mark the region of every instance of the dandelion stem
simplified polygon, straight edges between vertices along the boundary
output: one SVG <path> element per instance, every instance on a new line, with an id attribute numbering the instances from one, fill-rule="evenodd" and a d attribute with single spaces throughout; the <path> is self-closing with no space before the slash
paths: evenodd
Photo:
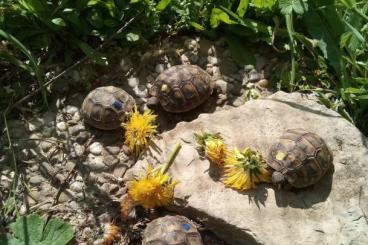
<path id="1" fill-rule="evenodd" d="M 162 169 L 162 173 L 166 173 L 173 163 L 181 148 L 182 147 L 180 143 L 177 143 L 174 148 L 174 149 L 171 154 L 167 161 Z"/>

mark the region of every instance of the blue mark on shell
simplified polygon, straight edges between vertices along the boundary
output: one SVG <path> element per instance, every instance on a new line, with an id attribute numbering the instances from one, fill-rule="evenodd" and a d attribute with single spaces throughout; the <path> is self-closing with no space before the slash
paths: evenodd
<path id="1" fill-rule="evenodd" d="M 123 105 L 122 104 L 120 101 L 116 100 L 115 100 L 112 105 L 113 105 L 113 107 L 117 110 L 121 110 Z"/>
<path id="2" fill-rule="evenodd" d="M 183 229 L 186 231 L 188 231 L 190 229 L 190 225 L 187 223 L 183 223 L 185 224 L 182 224 Z"/>

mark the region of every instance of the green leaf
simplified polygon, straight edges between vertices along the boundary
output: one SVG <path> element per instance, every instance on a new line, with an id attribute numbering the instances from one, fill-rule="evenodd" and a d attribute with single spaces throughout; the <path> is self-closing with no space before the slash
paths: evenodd
<path id="1" fill-rule="evenodd" d="M 239 4 L 237 8 L 236 13 L 241 17 L 243 17 L 247 10 L 249 4 L 249 0 L 240 0 Z"/>
<path id="2" fill-rule="evenodd" d="M 12 232 L 13 236 L 8 235 L 0 237 L 1 244 L 16 245 L 23 245 L 25 244 L 30 245 L 65 245 L 69 243 L 73 238 L 73 230 L 71 226 L 65 223 L 59 219 L 51 219 L 44 229 L 45 222 L 40 216 L 35 214 L 30 214 L 32 215 L 18 217 L 16 221 L 10 225 L 10 229 Z"/>
<path id="3" fill-rule="evenodd" d="M 162 11 L 170 4 L 171 0 L 161 0 L 157 5 L 156 7 L 158 11 Z"/>
<path id="4" fill-rule="evenodd" d="M 252 64 L 255 65 L 256 61 L 254 56 L 249 50 L 249 49 L 245 43 L 235 36 L 231 35 L 226 35 L 226 40 L 229 46 L 230 51 L 232 55 L 232 56 L 239 64 L 244 65 Z"/>
<path id="5" fill-rule="evenodd" d="M 45 76 L 44 74 L 38 65 L 37 61 L 36 60 L 29 49 L 28 49 L 16 38 L 10 34 L 1 29 L 0 30 L 0 37 L 2 37 L 9 41 L 12 45 L 24 54 L 28 58 L 30 62 L 30 66 L 35 74 L 36 75 L 39 86 L 43 88 L 41 90 L 44 104 L 47 105 L 47 101 L 46 88 L 42 87 L 44 83 Z"/>
<path id="6" fill-rule="evenodd" d="M 302 14 L 307 11 L 308 11 L 308 7 L 307 0 L 279 0 L 279 8 L 281 9 L 281 13 L 285 14 L 283 15 L 290 14 L 293 12 L 293 11 L 298 14 Z"/>
<path id="7" fill-rule="evenodd" d="M 26 70 L 31 73 L 33 72 L 33 69 L 27 64 L 26 64 L 18 59 L 12 54 L 5 50 L 1 50 L 0 48 L 0 57 L 8 62 L 13 64 L 25 70 Z"/>
<path id="8" fill-rule="evenodd" d="M 129 32 L 131 33 L 126 34 L 126 37 L 127 41 L 131 42 L 135 42 L 139 40 L 140 39 L 140 35 L 135 33 Z"/>
<path id="9" fill-rule="evenodd" d="M 255 7 L 258 8 L 263 9 L 267 8 L 270 9 L 275 5 L 277 1 L 275 0 L 253 0 L 252 2 Z"/>
<path id="10" fill-rule="evenodd" d="M 330 28 L 326 24 L 326 20 L 319 14 L 318 10 L 312 10 L 304 13 L 304 21 L 308 31 L 313 38 L 314 39 L 318 40 L 318 46 L 322 52 L 324 57 L 328 60 L 329 64 L 333 67 L 337 74 L 340 76 L 342 75 L 343 69 L 341 65 L 342 61 L 342 54 L 340 50 L 337 42 L 332 33 L 330 33 Z"/>
<path id="11" fill-rule="evenodd" d="M 96 51 L 90 46 L 86 43 L 77 39 L 73 39 L 73 40 L 82 51 L 95 63 L 100 65 L 104 65 L 104 66 L 108 65 L 108 61 L 106 57 Z"/>
<path id="12" fill-rule="evenodd" d="M 189 22 L 190 25 L 194 27 L 197 31 L 204 31 L 205 29 L 205 27 L 204 27 L 198 23 L 196 22 L 190 21 L 192 22 Z"/>
<path id="13" fill-rule="evenodd" d="M 72 227 L 68 224 L 64 223 L 62 220 L 58 219 L 51 219 L 48 223 L 44 230 L 42 238 L 42 243 L 39 245 L 63 245 L 68 243 L 73 237 L 73 231 Z"/>
<path id="14" fill-rule="evenodd" d="M 211 14 L 210 23 L 212 28 L 216 28 L 221 23 L 219 22 L 223 22 L 227 24 L 235 24 L 235 22 L 231 20 L 228 14 L 222 10 L 218 8 L 213 8 Z"/>
<path id="15" fill-rule="evenodd" d="M 350 9 L 352 9 L 354 6 L 355 8 L 356 2 L 355 0 L 340 0 L 341 3 L 346 7 Z"/>
<path id="16" fill-rule="evenodd" d="M 361 94 L 368 93 L 368 91 L 367 90 L 363 88 L 359 88 L 349 87 L 348 89 L 347 87 L 344 91 L 344 93 L 357 94 Z"/>
<path id="17" fill-rule="evenodd" d="M 55 18 L 51 20 L 51 22 L 58 26 L 65 27 L 66 25 L 65 21 L 61 18 Z"/>

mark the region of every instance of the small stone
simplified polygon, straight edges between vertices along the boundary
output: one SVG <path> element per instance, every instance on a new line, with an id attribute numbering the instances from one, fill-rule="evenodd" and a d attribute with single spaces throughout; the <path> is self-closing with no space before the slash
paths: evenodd
<path id="1" fill-rule="evenodd" d="M 67 161 L 64 167 L 66 169 L 64 170 L 70 171 L 74 169 L 75 165 L 75 163 L 71 161 Z"/>
<path id="2" fill-rule="evenodd" d="M 245 65 L 244 67 L 244 71 L 249 72 L 255 68 L 253 65 Z"/>
<path id="3" fill-rule="evenodd" d="M 208 63 L 212 64 L 213 65 L 217 65 L 218 63 L 218 59 L 219 58 L 210 56 L 208 57 L 207 58 Z"/>
<path id="4" fill-rule="evenodd" d="M 227 94 L 233 89 L 233 85 L 228 83 L 225 81 L 221 79 L 218 80 L 216 80 L 216 86 L 221 89 L 220 90 L 222 94 Z"/>
<path id="5" fill-rule="evenodd" d="M 76 192 L 81 192 L 83 190 L 84 186 L 85 185 L 81 182 L 76 181 L 74 182 L 70 185 L 70 189 Z"/>
<path id="6" fill-rule="evenodd" d="M 50 137 L 52 136 L 54 132 L 54 128 L 52 127 L 44 127 L 42 131 L 42 135 L 45 137 Z"/>
<path id="7" fill-rule="evenodd" d="M 69 133 L 74 136 L 78 135 L 80 132 L 85 130 L 85 126 L 82 124 L 77 124 L 77 125 L 70 127 L 69 128 Z"/>
<path id="8" fill-rule="evenodd" d="M 267 88 L 269 83 L 267 79 L 262 79 L 258 81 L 257 84 L 259 86 L 263 88 Z"/>
<path id="9" fill-rule="evenodd" d="M 67 130 L 67 124 L 64 122 L 60 122 L 56 124 L 57 129 L 62 132 Z"/>
<path id="10" fill-rule="evenodd" d="M 44 141 L 43 141 L 39 144 L 41 145 L 39 145 L 43 152 L 47 153 L 52 146 L 54 144 L 51 142 L 46 140 Z"/>
<path id="11" fill-rule="evenodd" d="M 138 86 L 139 84 L 139 79 L 136 77 L 131 77 L 129 78 L 128 79 L 128 85 L 132 88 L 134 88 Z"/>
<path id="12" fill-rule="evenodd" d="M 77 122 L 81 120 L 81 115 L 79 111 L 77 112 L 73 115 L 72 120 Z"/>
<path id="13" fill-rule="evenodd" d="M 69 105 L 68 105 L 62 110 L 65 112 L 72 115 L 73 114 L 79 111 L 79 108 L 75 106 Z"/>
<path id="14" fill-rule="evenodd" d="M 121 148 L 118 146 L 106 146 L 105 149 L 105 151 L 111 154 L 112 155 L 118 155 L 120 151 Z"/>
<path id="15" fill-rule="evenodd" d="M 88 155 L 86 160 L 85 165 L 91 169 L 89 170 L 96 171 L 102 171 L 109 170 L 109 165 L 108 167 L 105 163 L 104 165 L 103 158 L 105 157 L 101 156 L 98 156 Z"/>
<path id="16" fill-rule="evenodd" d="M 74 150 L 76 154 L 76 156 L 80 157 L 84 154 L 85 150 L 85 147 L 84 146 L 77 143 L 74 143 L 73 146 L 74 146 Z"/>
<path id="17" fill-rule="evenodd" d="M 29 179 L 29 183 L 36 185 L 37 185 L 44 181 L 44 178 L 40 177 L 42 176 L 36 175 L 34 176 L 33 176 Z"/>
<path id="18" fill-rule="evenodd" d="M 180 58 L 183 65 L 184 64 L 190 64 L 189 58 L 186 56 L 188 55 L 182 54 Z"/>
<path id="19" fill-rule="evenodd" d="M 110 155 L 106 156 L 105 156 L 103 160 L 103 162 L 107 165 L 112 167 L 113 166 L 119 163 L 119 159 L 117 157 Z"/>
<path id="20" fill-rule="evenodd" d="M 38 120 L 39 119 L 33 119 L 35 120 L 30 120 L 32 121 L 28 122 L 28 130 L 31 132 L 33 132 L 37 130 L 42 126 L 43 122 Z"/>
<path id="21" fill-rule="evenodd" d="M 102 145 L 98 142 L 95 142 L 91 144 L 89 148 L 89 150 L 93 155 L 97 155 L 96 156 L 101 154 L 103 149 Z"/>
<path id="22" fill-rule="evenodd" d="M 162 73 L 165 69 L 164 64 L 156 64 L 155 69 L 156 72 L 158 73 Z"/>

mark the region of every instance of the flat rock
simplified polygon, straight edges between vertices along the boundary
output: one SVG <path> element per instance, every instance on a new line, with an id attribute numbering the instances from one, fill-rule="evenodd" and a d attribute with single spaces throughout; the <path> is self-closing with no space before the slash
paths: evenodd
<path id="1" fill-rule="evenodd" d="M 317 103 L 314 98 L 296 93 L 288 94 L 281 91 L 265 99 L 252 100 L 237 108 L 219 111 L 212 114 L 202 114 L 195 121 L 179 123 L 173 130 L 163 133 L 161 139 L 155 142 L 159 150 L 153 150 L 136 163 L 127 173 L 128 179 L 140 174 L 149 162 L 163 161 L 170 153 L 175 143 L 182 142 L 183 146 L 170 171 L 179 182 L 175 190 L 175 206 L 170 207 L 173 211 L 201 221 L 216 234 L 232 245 L 258 244 L 368 244 L 368 223 L 367 219 L 368 209 L 368 157 L 367 140 L 356 127 L 343 118 L 337 113 Z M 334 155 L 334 168 L 317 185 L 301 190 L 277 190 L 270 184 L 259 185 L 256 189 L 241 193 L 225 187 L 222 183 L 210 177 L 210 165 L 208 161 L 201 159 L 195 148 L 193 132 L 208 131 L 220 132 L 228 145 L 241 148 L 248 146 L 267 156 L 269 148 L 285 130 L 290 128 L 302 128 L 319 134 L 327 143 Z"/>

